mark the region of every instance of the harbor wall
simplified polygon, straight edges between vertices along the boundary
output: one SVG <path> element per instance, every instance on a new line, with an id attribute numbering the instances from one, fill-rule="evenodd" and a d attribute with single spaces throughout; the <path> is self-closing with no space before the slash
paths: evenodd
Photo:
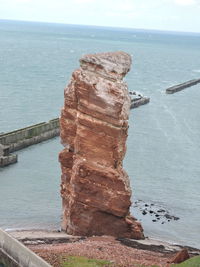
<path id="1" fill-rule="evenodd" d="M 166 93 L 168 94 L 172 94 L 180 91 L 184 89 L 195 85 L 199 83 L 200 83 L 200 79 L 195 79 L 188 81 L 181 84 L 176 85 L 166 89 Z"/>
<path id="2" fill-rule="evenodd" d="M 27 127 L 10 132 L 0 134 L 0 144 L 1 144 L 5 146 L 9 146 L 9 151 L 11 152 L 19 150 L 34 144 L 36 144 L 54 137 L 59 135 L 60 130 L 59 127 L 59 119 L 58 118 L 54 119 L 53 119 L 48 122 L 44 122 Z"/>
<path id="3" fill-rule="evenodd" d="M 150 98 L 148 97 L 142 97 L 139 99 L 131 99 L 131 108 L 130 106 L 131 109 L 136 108 L 142 105 L 146 104 L 150 102 Z"/>

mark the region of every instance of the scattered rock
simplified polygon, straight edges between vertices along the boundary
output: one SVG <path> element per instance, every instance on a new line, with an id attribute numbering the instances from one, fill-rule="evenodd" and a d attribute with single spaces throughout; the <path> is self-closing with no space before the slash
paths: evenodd
<path id="1" fill-rule="evenodd" d="M 169 262 L 170 263 L 174 263 L 178 264 L 190 258 L 188 251 L 185 247 L 184 249 L 183 249 L 176 254 Z"/>
<path id="2" fill-rule="evenodd" d="M 164 222 L 176 221 L 180 219 L 179 217 L 175 216 L 170 214 L 169 211 L 158 206 L 157 204 L 153 203 L 145 203 L 141 200 L 136 200 L 135 203 L 134 207 L 136 207 L 141 211 L 142 215 L 145 215 L 149 213 L 150 217 L 155 216 L 155 219 L 151 220 L 154 222 L 159 222 L 162 224 L 166 223 Z M 161 219 L 163 220 L 160 220 Z"/>
<path id="3" fill-rule="evenodd" d="M 181 218 L 174 216 L 172 216 L 172 219 L 175 220 L 179 220 Z"/>
<path id="4" fill-rule="evenodd" d="M 166 217 L 164 218 L 171 219 L 172 219 L 172 216 L 168 214 L 163 215 Z"/>
<path id="5" fill-rule="evenodd" d="M 156 212 L 162 213 L 166 211 L 164 209 L 160 209 Z"/>

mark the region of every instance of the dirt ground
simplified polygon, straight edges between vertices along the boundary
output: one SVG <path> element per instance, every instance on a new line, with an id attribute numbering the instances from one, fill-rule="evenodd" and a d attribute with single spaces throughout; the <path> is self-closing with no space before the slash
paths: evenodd
<path id="1" fill-rule="evenodd" d="M 169 266 L 168 261 L 173 257 L 174 253 L 158 252 L 133 248 L 122 244 L 118 241 L 111 237 L 106 236 L 104 237 L 91 237 L 84 240 L 77 241 L 72 243 L 50 244 L 32 245 L 28 245 L 28 247 L 45 260 L 55 267 L 59 267 L 62 256 L 84 256 L 88 258 L 99 259 L 103 259 L 112 262 L 112 267 L 123 267 L 146 266 L 150 266 L 155 265 L 160 267 L 164 267 Z"/>

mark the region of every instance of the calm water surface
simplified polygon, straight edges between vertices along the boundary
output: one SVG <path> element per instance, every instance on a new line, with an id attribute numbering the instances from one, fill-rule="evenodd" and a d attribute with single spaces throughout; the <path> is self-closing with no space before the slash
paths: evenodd
<path id="1" fill-rule="evenodd" d="M 126 169 L 130 177 L 133 191 L 133 200 L 141 199 L 146 203 L 152 203 L 166 209 L 173 215 L 180 217 L 180 220 L 168 222 L 164 224 L 152 222 L 152 217 L 148 215 L 144 216 L 137 208 L 132 208 L 132 213 L 141 220 L 145 230 L 145 234 L 155 238 L 178 242 L 200 248 L 200 165 L 200 144 L 199 140 L 200 132 L 200 111 L 199 107 L 200 97 L 200 84 L 173 95 L 165 95 L 165 89 L 172 85 L 196 78 L 200 78 L 200 35 L 157 32 L 74 26 L 67 25 L 0 21 L 0 132 L 5 132 L 57 117 L 63 104 L 63 90 L 73 70 L 78 67 L 78 60 L 82 54 L 106 51 L 124 50 L 133 56 L 133 67 L 127 78 L 130 90 L 135 90 L 151 97 L 151 102 L 147 105 L 131 111 L 127 153 L 124 163 Z M 18 153 L 19 163 L 0 170 L 0 228 L 60 228 L 61 201 L 59 195 L 60 172 L 57 155 L 62 148 L 58 137 L 41 144 L 24 149 Z"/>

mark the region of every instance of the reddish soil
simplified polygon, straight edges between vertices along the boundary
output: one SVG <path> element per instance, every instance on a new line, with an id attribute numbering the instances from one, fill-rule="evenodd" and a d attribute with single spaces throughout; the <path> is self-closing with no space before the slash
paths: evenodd
<path id="1" fill-rule="evenodd" d="M 88 258 L 98 259 L 102 259 L 107 260 L 113 263 L 110 267 L 137 267 L 141 265 L 148 266 L 155 265 L 160 267 L 164 267 L 168 266 L 167 262 L 172 258 L 173 254 L 169 253 L 161 253 L 148 250 L 137 249 L 133 248 L 123 245 L 118 241 L 111 237 L 92 237 L 85 240 L 80 241 L 72 243 L 41 245 L 29 245 L 29 248 L 39 255 L 53 266 L 58 267 L 60 266 L 60 261 L 62 257 L 73 256 L 84 256 Z"/>

